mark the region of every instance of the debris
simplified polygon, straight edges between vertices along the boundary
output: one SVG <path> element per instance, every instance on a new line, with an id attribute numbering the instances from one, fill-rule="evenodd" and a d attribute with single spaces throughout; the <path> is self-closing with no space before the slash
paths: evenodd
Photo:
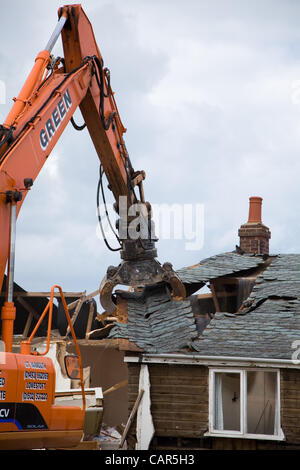
<path id="1" fill-rule="evenodd" d="M 121 441 L 121 435 L 122 429 L 126 426 L 122 425 L 120 425 L 115 427 L 107 426 L 107 425 L 103 423 L 102 426 L 100 433 L 98 437 L 94 438 L 94 440 L 97 440 L 100 444 L 101 451 L 102 450 L 111 450 L 118 449 Z"/>
<path id="2" fill-rule="evenodd" d="M 131 425 L 134 419 L 138 409 L 138 407 L 142 398 L 144 391 L 145 390 L 141 389 L 136 400 L 132 410 L 130 414 L 123 433 L 122 438 L 120 443 L 119 448 L 122 449 Z"/>

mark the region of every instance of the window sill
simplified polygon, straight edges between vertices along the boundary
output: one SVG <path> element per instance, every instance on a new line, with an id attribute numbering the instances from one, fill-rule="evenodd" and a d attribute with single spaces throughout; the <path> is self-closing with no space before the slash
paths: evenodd
<path id="1" fill-rule="evenodd" d="M 221 433 L 215 432 L 206 432 L 203 437 L 214 437 L 229 438 L 250 439 L 254 440 L 279 441 L 284 441 L 285 437 L 282 431 L 283 430 L 281 430 L 279 435 L 268 435 L 252 434 L 248 434 L 224 432 L 225 433 L 219 432 Z"/>

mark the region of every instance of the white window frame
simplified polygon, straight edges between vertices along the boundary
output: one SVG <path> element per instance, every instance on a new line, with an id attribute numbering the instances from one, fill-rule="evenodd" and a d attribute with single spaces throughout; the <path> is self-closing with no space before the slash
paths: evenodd
<path id="1" fill-rule="evenodd" d="M 275 440 L 284 440 L 285 438 L 281 428 L 280 415 L 280 371 L 277 369 L 262 368 L 264 369 L 250 368 L 245 369 L 235 368 L 213 368 L 209 370 L 209 431 L 204 435 L 211 436 L 252 439 Z M 251 434 L 246 432 L 247 426 L 247 371 L 257 371 L 259 370 L 265 372 L 272 372 L 277 373 L 277 401 L 275 422 L 279 423 L 275 434 L 271 435 L 259 434 Z M 215 373 L 240 373 L 240 431 L 226 430 L 218 430 L 214 429 L 215 415 Z"/>

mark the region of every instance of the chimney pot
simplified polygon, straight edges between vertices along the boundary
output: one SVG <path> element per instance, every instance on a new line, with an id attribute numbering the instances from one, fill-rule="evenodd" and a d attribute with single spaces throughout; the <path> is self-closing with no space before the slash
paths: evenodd
<path id="1" fill-rule="evenodd" d="M 262 209 L 262 198 L 260 197 L 253 196 L 249 198 L 249 212 L 248 223 L 262 223 L 262 219 L 261 215 Z"/>
<path id="2" fill-rule="evenodd" d="M 262 197 L 253 196 L 249 198 L 249 213 L 248 222 L 242 225 L 239 230 L 240 242 L 240 247 L 243 252 L 250 254 L 256 254 L 260 255 L 269 254 L 269 239 L 271 238 L 271 234 L 269 228 L 262 224 Z"/>

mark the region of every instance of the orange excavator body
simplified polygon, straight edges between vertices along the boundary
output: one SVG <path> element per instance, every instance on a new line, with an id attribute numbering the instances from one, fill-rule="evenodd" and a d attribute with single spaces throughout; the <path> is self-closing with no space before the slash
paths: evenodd
<path id="1" fill-rule="evenodd" d="M 0 449 L 10 450 L 16 449 L 53 448 L 75 446 L 81 440 L 83 431 L 84 409 L 76 406 L 61 406 L 55 405 L 55 370 L 52 360 L 47 357 L 41 358 L 37 356 L 2 352 L 0 356 Z"/>

